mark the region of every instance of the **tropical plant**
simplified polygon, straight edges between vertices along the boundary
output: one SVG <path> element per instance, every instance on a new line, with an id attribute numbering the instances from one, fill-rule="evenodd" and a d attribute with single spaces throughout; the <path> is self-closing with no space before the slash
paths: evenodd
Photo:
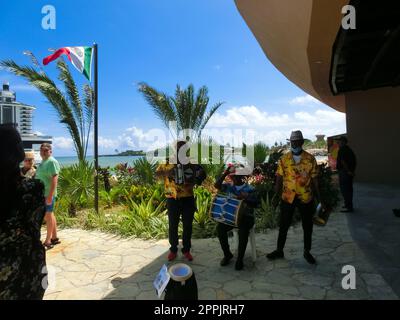
<path id="1" fill-rule="evenodd" d="M 269 151 L 269 147 L 265 144 L 261 142 L 259 142 L 254 145 L 254 161 L 255 165 L 261 164 L 265 162 Z"/>
<path id="2" fill-rule="evenodd" d="M 68 167 L 63 167 L 60 172 L 59 181 L 60 197 L 65 199 L 68 204 L 68 211 L 70 215 L 76 215 L 76 213 L 79 208 L 88 207 L 92 203 L 94 195 L 94 186 L 93 184 L 94 168 L 93 164 L 83 161 Z"/>
<path id="3" fill-rule="evenodd" d="M 271 197 L 267 194 L 265 198 L 261 198 L 261 203 L 260 207 L 255 210 L 256 216 L 256 230 L 262 232 L 267 230 L 268 229 L 273 229 L 277 227 L 278 225 L 278 215 L 277 208 L 274 207 L 272 203 Z"/>
<path id="4" fill-rule="evenodd" d="M 207 113 L 207 107 L 209 102 L 208 91 L 206 86 L 201 87 L 196 94 L 193 85 L 189 85 L 187 88 L 182 90 L 180 86 L 177 85 L 174 96 L 169 96 L 165 93 L 159 91 L 145 83 L 139 83 L 139 90 L 152 108 L 155 113 L 163 122 L 168 129 L 169 127 L 169 121 L 176 121 L 178 133 L 186 129 L 191 129 L 196 132 L 197 137 L 200 137 L 202 131 L 212 116 L 223 103 L 218 101 Z"/>
<path id="5" fill-rule="evenodd" d="M 152 162 L 148 161 L 146 157 L 142 157 L 134 161 L 133 166 L 134 170 L 134 174 L 138 182 L 149 185 L 154 184 L 155 180 L 155 172 L 158 166 L 156 162 Z"/>
<path id="6" fill-rule="evenodd" d="M 209 213 L 213 197 L 210 191 L 203 187 L 199 186 L 194 189 L 194 195 L 195 195 L 197 211 L 195 212 L 194 219 L 195 222 L 193 226 L 193 238 L 203 238 L 214 237 L 216 234 L 215 228 L 215 224 L 210 218 Z"/>
<path id="7" fill-rule="evenodd" d="M 92 123 L 94 102 L 94 95 L 93 90 L 87 83 L 83 87 L 83 95 L 81 95 L 67 65 L 61 57 L 57 62 L 57 68 L 59 72 L 58 79 L 64 84 L 64 90 L 60 89 L 53 80 L 48 77 L 43 71 L 37 71 L 34 67 L 26 66 L 21 66 L 10 60 L 5 60 L 0 62 L 0 66 L 12 73 L 25 79 L 33 86 L 38 89 L 47 100 L 54 108 L 57 114 L 59 120 L 67 129 L 73 141 L 74 145 L 79 161 L 84 161 L 86 157 Z"/>

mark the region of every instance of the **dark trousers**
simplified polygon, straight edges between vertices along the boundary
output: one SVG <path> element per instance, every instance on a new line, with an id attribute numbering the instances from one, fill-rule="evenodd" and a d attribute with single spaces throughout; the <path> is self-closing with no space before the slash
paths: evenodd
<path id="1" fill-rule="evenodd" d="M 296 207 L 298 208 L 301 215 L 304 238 L 304 251 L 310 251 L 312 243 L 313 219 L 315 208 L 314 201 L 310 201 L 309 203 L 305 204 L 301 202 L 296 198 L 292 204 L 288 203 L 284 201 L 281 202 L 280 225 L 277 247 L 277 251 L 283 251 L 285 244 L 288 230 L 291 225 L 293 217 L 294 212 Z"/>
<path id="2" fill-rule="evenodd" d="M 340 188 L 342 195 L 344 199 L 344 204 L 347 209 L 353 210 L 353 176 L 352 176 L 348 174 L 344 171 L 339 170 L 339 180 Z"/>
<path id="3" fill-rule="evenodd" d="M 183 247 L 182 252 L 184 253 L 190 251 L 191 247 L 192 225 L 194 217 L 194 214 L 196 210 L 196 206 L 194 197 L 185 197 L 177 199 L 167 198 L 167 206 L 169 222 L 169 242 L 171 246 L 169 251 L 177 253 L 178 249 L 179 240 L 178 233 L 178 228 L 180 220 L 180 216 L 182 216 L 183 229 L 183 233 L 182 237 Z"/>
<path id="4" fill-rule="evenodd" d="M 239 242 L 238 253 L 238 260 L 242 260 L 244 256 L 248 241 L 249 231 L 253 227 L 254 223 L 254 217 L 248 216 L 243 216 L 241 220 L 238 224 L 239 228 L 238 229 Z M 229 247 L 228 238 L 228 232 L 235 227 L 222 223 L 218 223 L 217 228 L 217 232 L 221 247 L 223 251 L 225 256 L 230 256 L 231 252 Z"/>

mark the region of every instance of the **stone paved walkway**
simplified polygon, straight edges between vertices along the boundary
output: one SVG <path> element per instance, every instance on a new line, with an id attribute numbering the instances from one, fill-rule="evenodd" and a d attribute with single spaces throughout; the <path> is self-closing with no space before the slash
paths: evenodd
<path id="1" fill-rule="evenodd" d="M 326 227 L 315 227 L 312 253 L 317 257 L 318 265 L 311 266 L 302 258 L 302 230 L 300 225 L 290 229 L 285 254 L 285 259 L 271 262 L 265 258 L 265 254 L 274 249 L 277 237 L 277 231 L 272 231 L 267 234 L 257 234 L 256 238 L 258 259 L 254 265 L 251 259 L 249 244 L 245 259 L 245 269 L 241 271 L 234 271 L 234 262 L 224 268 L 219 266 L 222 253 L 217 239 L 209 239 L 193 240 L 193 249 L 194 261 L 189 263 L 195 272 L 199 290 L 199 299 L 398 299 L 391 288 L 369 263 L 350 235 L 346 218 L 343 214 L 334 213 Z M 72 229 L 63 229 L 58 234 L 63 243 L 47 252 L 47 262 L 55 273 L 55 277 L 50 277 L 53 286 L 46 291 L 45 299 L 157 299 L 152 283 L 161 267 L 165 263 L 169 245 L 167 240 L 155 241 L 146 241 L 135 239 L 124 239 L 108 234 Z M 356 268 L 356 290 L 342 290 L 342 267 L 349 264 Z M 176 262 L 183 261 L 180 255 Z"/>

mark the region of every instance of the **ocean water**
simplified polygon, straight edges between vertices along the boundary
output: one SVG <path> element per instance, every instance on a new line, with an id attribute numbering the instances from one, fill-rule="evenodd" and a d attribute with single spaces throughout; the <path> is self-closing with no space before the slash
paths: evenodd
<path id="1" fill-rule="evenodd" d="M 135 159 L 141 158 L 141 156 L 113 156 L 109 157 L 105 156 L 106 157 L 99 157 L 99 166 L 102 167 L 113 167 L 121 163 L 128 163 L 131 167 Z M 78 163 L 78 158 L 73 156 L 69 157 L 56 157 L 62 167 L 69 166 Z M 87 159 L 88 161 L 92 162 L 94 161 L 94 157 L 92 156 L 88 156 Z"/>

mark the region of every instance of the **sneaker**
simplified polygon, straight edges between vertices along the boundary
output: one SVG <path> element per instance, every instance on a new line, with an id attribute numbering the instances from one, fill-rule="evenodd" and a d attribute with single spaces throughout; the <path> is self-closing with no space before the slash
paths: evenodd
<path id="1" fill-rule="evenodd" d="M 168 255 L 168 261 L 172 261 L 173 260 L 177 257 L 177 253 L 170 251 Z"/>
<path id="2" fill-rule="evenodd" d="M 310 264 L 316 264 L 316 260 L 315 259 L 311 254 L 310 252 L 306 251 L 304 253 L 304 257 L 306 261 Z"/>
<path id="3" fill-rule="evenodd" d="M 244 265 L 242 260 L 237 260 L 235 264 L 235 270 L 239 270 L 238 271 L 243 269 Z"/>
<path id="4" fill-rule="evenodd" d="M 230 260 L 234 257 L 233 256 L 231 253 L 229 256 L 223 256 L 225 257 L 221 260 L 220 264 L 221 266 L 225 266 L 229 264 Z"/>
<path id="5" fill-rule="evenodd" d="M 189 251 L 184 253 L 183 252 L 184 257 L 189 261 L 192 261 L 193 259 L 193 257 Z"/>
<path id="6" fill-rule="evenodd" d="M 276 250 L 271 253 L 267 254 L 267 256 L 266 257 L 271 260 L 280 259 L 280 258 L 284 258 L 284 254 L 283 251 L 280 251 Z"/>

